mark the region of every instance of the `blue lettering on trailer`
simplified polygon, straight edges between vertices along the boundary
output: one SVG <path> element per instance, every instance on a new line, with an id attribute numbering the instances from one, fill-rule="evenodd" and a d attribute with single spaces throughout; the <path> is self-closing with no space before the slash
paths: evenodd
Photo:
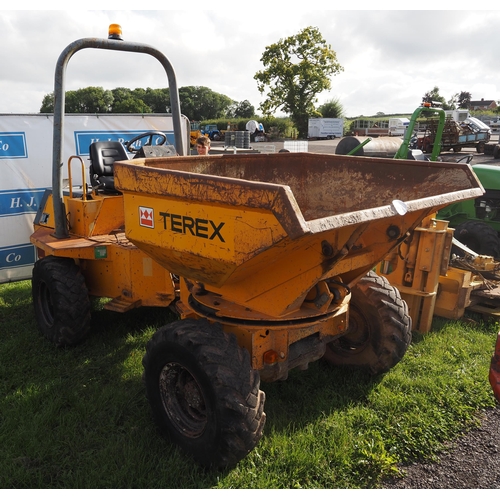
<path id="1" fill-rule="evenodd" d="M 38 189 L 14 190 L 4 191 L 0 191 L 0 217 L 20 215 L 30 213 L 36 213 L 42 199 L 45 189 L 42 188 Z"/>
<path id="2" fill-rule="evenodd" d="M 36 254 L 34 245 L 29 244 L 20 245 L 0 248 L 0 268 L 10 268 L 27 266 L 35 264 L 35 258 Z"/>
<path id="3" fill-rule="evenodd" d="M 135 137 L 144 133 L 151 132 L 153 130 L 138 130 L 129 132 L 121 131 L 101 131 L 74 131 L 76 149 L 76 154 L 80 156 L 84 156 L 89 154 L 89 148 L 91 143 L 109 141 L 117 141 L 124 144 Z M 173 131 L 158 131 L 164 133 L 167 137 L 168 144 L 175 145 L 174 136 Z M 149 138 L 145 137 L 134 145 L 138 150 Z M 154 137 L 155 141 L 161 141 L 160 136 Z"/>
<path id="4" fill-rule="evenodd" d="M 0 160 L 5 159 L 14 159 L 27 158 L 28 156 L 27 150 L 25 132 L 2 132 L 0 135 Z"/>

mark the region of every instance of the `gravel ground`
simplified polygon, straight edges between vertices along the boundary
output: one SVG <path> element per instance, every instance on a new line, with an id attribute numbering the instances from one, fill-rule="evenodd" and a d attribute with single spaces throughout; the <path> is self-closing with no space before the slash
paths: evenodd
<path id="1" fill-rule="evenodd" d="M 437 463 L 418 463 L 399 468 L 405 474 L 403 478 L 387 482 L 382 487 L 387 489 L 500 489 L 500 406 L 484 411 L 481 416 L 482 423 L 480 427 L 465 434 L 455 442 L 451 443 L 447 451 L 439 455 Z"/>

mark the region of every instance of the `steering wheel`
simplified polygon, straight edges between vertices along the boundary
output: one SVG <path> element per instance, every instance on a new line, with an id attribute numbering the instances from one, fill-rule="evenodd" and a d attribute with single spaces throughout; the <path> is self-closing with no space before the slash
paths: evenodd
<path id="1" fill-rule="evenodd" d="M 157 131 L 152 131 L 150 132 L 146 132 L 135 137 L 125 143 L 126 150 L 132 153 L 137 153 L 142 145 L 138 148 L 134 147 L 133 144 L 141 139 L 145 137 L 149 137 L 149 138 L 144 145 L 152 145 L 154 136 L 158 136 L 161 138 L 156 145 L 163 145 L 167 140 L 167 136 L 163 132 Z"/>
<path id="2" fill-rule="evenodd" d="M 473 160 L 474 156 L 472 155 L 466 155 L 457 160 L 456 163 L 469 163 Z"/>

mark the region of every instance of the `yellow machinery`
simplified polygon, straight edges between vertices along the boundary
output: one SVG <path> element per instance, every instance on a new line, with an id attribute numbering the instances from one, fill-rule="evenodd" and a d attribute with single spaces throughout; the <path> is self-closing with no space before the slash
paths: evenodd
<path id="1" fill-rule="evenodd" d="M 377 267 L 377 273 L 386 277 L 391 284 L 397 287 L 408 306 L 414 329 L 423 333 L 430 331 L 434 315 L 450 319 L 459 319 L 464 315 L 465 309 L 472 305 L 471 295 L 474 290 L 480 288 L 484 281 L 477 272 L 493 270 L 495 264 L 491 257 L 479 257 L 467 268 L 450 265 L 450 260 L 454 230 L 448 227 L 448 222 L 430 216 L 421 223 L 397 250 L 388 255 Z M 474 265 L 477 273 L 471 272 Z"/>
<path id="2" fill-rule="evenodd" d="M 257 446 L 265 425 L 264 396 L 259 381 L 285 380 L 291 368 L 305 369 L 309 363 L 322 358 L 332 363 L 362 368 L 374 374 L 389 370 L 403 357 L 411 340 L 411 316 L 396 287 L 370 270 L 379 262 L 386 261 L 421 223 L 444 205 L 482 195 L 483 189 L 468 165 L 301 153 L 183 156 L 180 111 L 173 72 L 166 58 L 150 47 L 116 40 L 85 39 L 68 46 L 56 68 L 53 181 L 39 209 L 31 239 L 40 257 L 33 270 L 33 299 L 38 326 L 45 336 L 60 346 L 80 342 L 90 333 L 90 296 L 108 297 L 107 308 L 119 312 L 142 306 L 172 307 L 180 319 L 160 328 L 149 341 L 143 361 L 146 392 L 158 427 L 203 465 L 232 466 Z M 177 155 L 156 156 L 128 160 L 120 156 L 119 145 L 107 144 L 100 158 L 106 160 L 107 175 L 103 179 L 92 176 L 92 188 L 63 192 L 60 140 L 63 122 L 63 69 L 73 51 L 87 47 L 147 52 L 161 60 L 169 78 Z"/>
<path id="3" fill-rule="evenodd" d="M 202 137 L 208 134 L 204 134 L 201 130 L 201 125 L 199 121 L 191 121 L 190 124 L 190 146 L 194 148 L 196 144 L 196 140 L 200 137 Z"/>
<path id="4" fill-rule="evenodd" d="M 478 255 L 453 238 L 454 229 L 448 227 L 448 222 L 431 216 L 425 219 L 412 233 L 397 250 L 390 253 L 376 268 L 378 274 L 385 277 L 391 284 L 397 287 L 408 306 L 414 330 L 424 333 L 430 331 L 433 317 L 437 316 L 455 320 L 463 317 L 466 310 L 486 316 L 500 317 L 500 263 L 490 256 Z M 459 248 L 456 255 L 452 250 L 452 244 Z"/>

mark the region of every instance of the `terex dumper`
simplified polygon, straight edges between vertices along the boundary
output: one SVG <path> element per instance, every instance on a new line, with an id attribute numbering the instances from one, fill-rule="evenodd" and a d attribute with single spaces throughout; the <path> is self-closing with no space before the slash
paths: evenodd
<path id="1" fill-rule="evenodd" d="M 174 73 L 165 57 L 150 47 L 117 40 L 82 39 L 65 49 L 56 68 L 53 186 L 37 214 L 32 240 L 40 256 L 33 271 L 33 301 L 40 330 L 58 345 L 71 345 L 84 339 L 90 332 L 90 296 L 109 297 L 107 308 L 122 312 L 141 306 L 172 307 L 180 319 L 160 328 L 149 341 L 143 361 L 146 391 L 157 425 L 179 446 L 204 465 L 233 466 L 258 444 L 266 419 L 260 381 L 284 380 L 292 368 L 305 369 L 310 362 L 323 358 L 330 363 L 358 367 L 375 374 L 389 370 L 403 357 L 411 340 L 411 319 L 397 289 L 371 271 L 430 214 L 453 202 L 478 196 L 484 191 L 468 165 L 301 153 L 182 156 L 182 134 L 175 134 L 178 156 L 142 151 L 141 158 L 126 160 L 120 152 L 120 144 L 108 143 L 99 156 L 91 148 L 91 187 L 64 193 L 61 186 L 60 136 L 64 105 L 64 85 L 57 85 L 71 53 L 85 47 L 144 52 L 156 56 L 168 71 L 174 126 L 180 126 L 180 111 Z"/>

